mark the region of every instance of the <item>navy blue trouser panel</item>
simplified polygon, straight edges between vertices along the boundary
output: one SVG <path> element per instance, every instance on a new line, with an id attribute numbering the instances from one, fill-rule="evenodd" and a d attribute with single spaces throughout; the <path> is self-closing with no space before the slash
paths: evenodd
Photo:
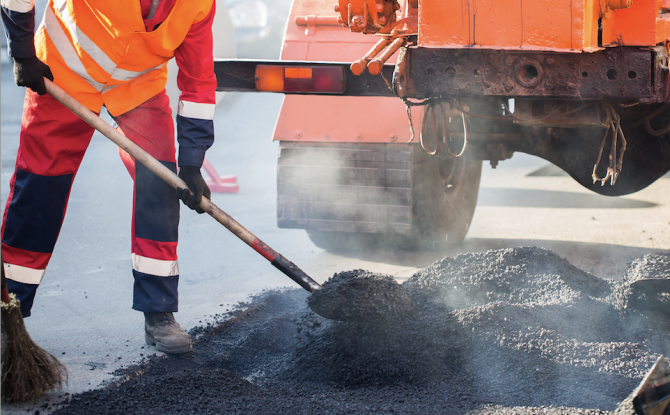
<path id="1" fill-rule="evenodd" d="M 31 310 L 34 300 L 36 292 L 38 285 L 22 283 L 7 279 L 6 282 L 8 291 L 16 295 L 16 297 L 20 302 L 20 307 L 23 318 L 31 316 Z"/>
<path id="2" fill-rule="evenodd" d="M 134 286 L 133 309 L 144 312 L 178 312 L 178 284 L 179 276 L 165 277 L 160 277 L 143 273 L 133 270 L 135 281 Z"/>
<path id="3" fill-rule="evenodd" d="M 2 241 L 5 246 L 3 253 L 5 260 L 16 265 L 39 269 L 44 269 L 50 258 L 53 251 L 63 223 L 68 198 L 74 175 L 70 174 L 55 176 L 44 176 L 36 174 L 17 168 L 15 172 L 15 177 L 12 198 L 9 202 Z M 14 293 L 20 302 L 22 315 L 26 317 L 30 316 L 38 284 L 29 284 L 7 279 L 8 291 Z"/>
<path id="4" fill-rule="evenodd" d="M 33 252 L 46 253 L 52 253 L 63 222 L 68 198 L 73 179 L 73 174 L 57 176 L 43 176 L 27 172 L 17 168 L 13 196 L 7 211 L 6 223 L 2 242 L 9 246 Z"/>
<path id="5" fill-rule="evenodd" d="M 153 241 L 168 242 L 178 242 L 179 210 L 179 201 L 173 188 L 143 165 L 137 161 L 135 168 L 136 172 L 135 181 L 135 236 Z M 176 162 L 160 162 L 176 174 Z"/>

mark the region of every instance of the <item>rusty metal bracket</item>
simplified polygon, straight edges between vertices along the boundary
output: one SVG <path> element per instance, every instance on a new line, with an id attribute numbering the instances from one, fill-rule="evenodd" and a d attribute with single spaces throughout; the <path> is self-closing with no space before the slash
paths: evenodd
<path id="1" fill-rule="evenodd" d="M 445 49 L 408 48 L 410 69 L 415 87 L 406 90 L 406 96 L 415 99 L 423 99 L 431 97 L 484 97 L 488 96 L 542 98 L 573 100 L 610 100 L 626 102 L 638 101 L 644 103 L 664 102 L 666 98 L 666 84 L 659 74 L 663 74 L 662 64 L 664 60 L 655 58 L 661 54 L 658 48 L 619 47 L 597 52 L 576 54 L 545 52 L 526 52 L 474 49 Z"/>

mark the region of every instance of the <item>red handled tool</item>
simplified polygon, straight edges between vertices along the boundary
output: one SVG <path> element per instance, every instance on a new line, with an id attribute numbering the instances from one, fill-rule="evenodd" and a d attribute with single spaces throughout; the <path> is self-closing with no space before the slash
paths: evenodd
<path id="1" fill-rule="evenodd" d="M 137 145 L 49 80 L 45 78 L 47 92 L 62 104 L 125 151 L 174 188 L 188 188 L 183 180 Z M 321 288 L 320 284 L 315 281 L 297 266 L 263 242 L 207 198 L 203 197 L 200 207 L 230 231 L 269 261 L 275 267 L 309 292 L 313 292 Z"/>

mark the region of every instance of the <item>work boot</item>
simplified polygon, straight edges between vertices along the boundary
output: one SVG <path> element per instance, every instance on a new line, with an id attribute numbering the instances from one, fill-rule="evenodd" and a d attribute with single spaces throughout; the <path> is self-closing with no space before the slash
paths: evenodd
<path id="1" fill-rule="evenodd" d="M 155 346 L 158 351 L 170 354 L 180 354 L 190 352 L 192 348 L 190 337 L 180 326 L 174 319 L 173 313 L 169 312 L 145 312 L 145 339 L 147 344 L 151 346 Z"/>

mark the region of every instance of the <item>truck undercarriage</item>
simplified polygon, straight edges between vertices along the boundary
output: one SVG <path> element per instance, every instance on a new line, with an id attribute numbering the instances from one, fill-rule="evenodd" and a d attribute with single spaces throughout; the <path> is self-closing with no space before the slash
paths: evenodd
<path id="1" fill-rule="evenodd" d="M 287 94 L 274 137 L 280 141 L 278 176 L 278 226 L 306 229 L 312 240 L 325 249 L 350 244 L 352 239 L 401 247 L 436 247 L 464 239 L 476 206 L 482 160 L 488 160 L 493 167 L 518 151 L 540 157 L 561 168 L 583 186 L 601 195 L 620 196 L 642 190 L 670 170 L 670 81 L 666 45 L 632 46 L 600 47 L 608 20 L 598 20 L 599 43 L 579 53 L 554 47 L 539 51 L 537 47 L 498 48 L 478 46 L 438 47 L 412 33 L 412 19 L 405 19 L 404 30 L 410 34 L 382 37 L 362 59 L 354 60 L 355 52 L 345 52 L 332 46 L 338 42 L 353 46 L 351 37 L 344 38 L 326 17 L 297 15 L 310 6 L 295 4 L 293 16 L 298 31 L 289 23 L 282 61 L 250 61 L 228 60 L 215 62 L 219 91 L 269 91 Z M 312 58 L 324 55 L 303 51 L 305 44 L 332 48 L 332 62 Z M 353 14 L 347 26 L 353 31 L 370 33 L 370 24 L 357 26 Z M 383 109 L 382 101 L 397 100 L 395 110 Z M 350 123 L 355 131 L 340 132 L 343 123 Z M 398 132 L 399 118 L 405 118 L 405 132 Z M 403 11 L 405 18 L 414 6 L 410 0 Z M 385 64 L 392 55 L 397 56 L 395 65 Z M 305 113 L 303 127 L 297 112 Z M 365 112 L 367 116 L 361 120 L 356 113 Z M 288 60 L 305 56 L 308 60 Z M 357 112 L 347 108 L 356 104 Z"/>

